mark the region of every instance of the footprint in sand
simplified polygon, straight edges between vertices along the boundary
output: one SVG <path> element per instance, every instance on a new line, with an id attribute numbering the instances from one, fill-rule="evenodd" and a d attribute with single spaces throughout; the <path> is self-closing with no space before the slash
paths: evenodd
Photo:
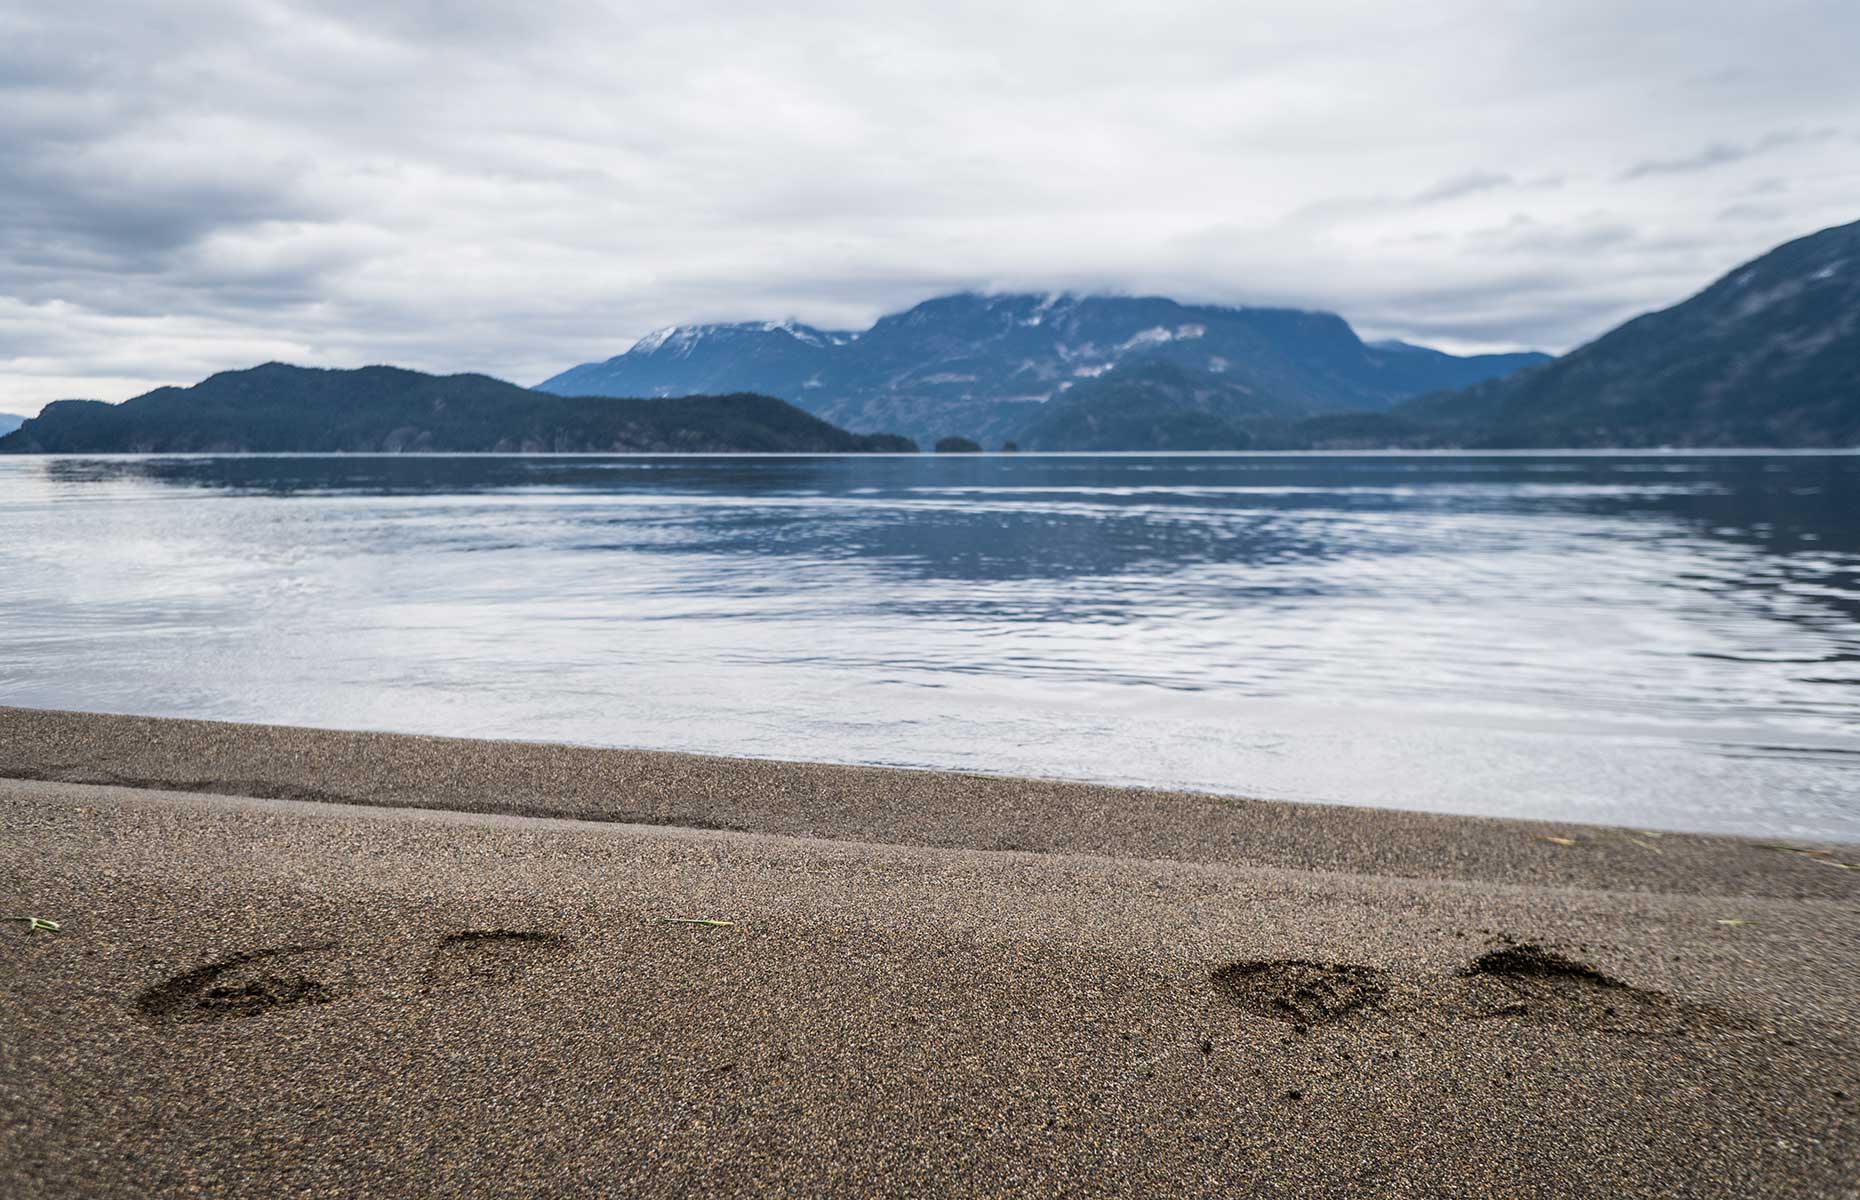
<path id="1" fill-rule="evenodd" d="M 1646 1034 L 1673 1032 L 1683 1024 L 1681 1012 L 1668 996 L 1656 991 L 1633 987 L 1586 964 L 1533 943 L 1508 944 L 1486 952 L 1457 974 L 1461 991 L 1457 1006 L 1464 1015 L 1478 1019 L 1506 1017 L 1543 1020 L 1611 1033 Z"/>
<path id="2" fill-rule="evenodd" d="M 1388 994 L 1387 972 L 1369 966 L 1290 960 L 1237 962 L 1213 971 L 1211 978 L 1216 990 L 1250 1013 L 1308 1027 L 1332 1023 L 1379 1004 Z"/>
<path id="3" fill-rule="evenodd" d="M 1378 1008 L 1418 1013 L 1432 1011 L 1451 1020 L 1519 1019 L 1579 1028 L 1602 1034 L 1650 1036 L 1682 1033 L 1704 1025 L 1726 1026 L 1737 1023 L 1733 1014 L 1713 1008 L 1683 1004 L 1659 991 L 1631 986 L 1587 964 L 1534 943 L 1507 943 L 1484 953 L 1453 976 L 1406 978 L 1365 965 L 1294 960 L 1243 961 L 1220 967 L 1210 974 L 1215 990 L 1246 1012 L 1308 1028 L 1336 1023 Z"/>
<path id="4" fill-rule="evenodd" d="M 243 1019 L 290 1008 L 324 1004 L 356 992 L 358 976 L 364 972 L 382 982 L 391 973 L 391 964 L 378 962 L 364 969 L 361 960 L 370 956 L 369 949 L 326 943 L 260 949 L 233 954 L 150 986 L 136 996 L 132 1006 L 141 1017 L 156 1025 L 185 1025 Z M 433 945 L 423 976 L 428 990 L 467 990 L 508 983 L 533 967 L 558 956 L 566 948 L 563 938 L 540 931 L 498 930 L 466 930 L 445 936 Z M 376 958 L 386 953 L 376 946 Z"/>
<path id="5" fill-rule="evenodd" d="M 565 949 L 564 940 L 555 935 L 534 931 L 500 930 L 468 930 L 446 936 L 435 947 L 425 974 L 428 985 L 452 988 L 474 988 L 508 983 L 535 966 L 558 957 Z"/>
<path id="6" fill-rule="evenodd" d="M 139 1015 L 156 1024 L 188 1024 L 244 1019 L 280 1009 L 326 1003 L 348 989 L 347 981 L 336 967 L 336 944 L 268 948 L 238 953 L 175 976 L 141 991 L 133 1003 Z"/>

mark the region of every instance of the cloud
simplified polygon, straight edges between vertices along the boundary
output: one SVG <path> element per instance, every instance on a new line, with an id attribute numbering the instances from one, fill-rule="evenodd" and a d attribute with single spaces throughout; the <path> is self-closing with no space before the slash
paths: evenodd
<path id="1" fill-rule="evenodd" d="M 1499 173 L 1473 172 L 1436 183 L 1411 197 L 1409 202 L 1419 205 L 1434 204 L 1514 185 L 1511 175 Z"/>
<path id="2" fill-rule="evenodd" d="M 845 328 L 952 287 L 1158 291 L 1205 302 L 1302 304 L 1339 310 L 1366 331 L 1462 346 L 1571 346 L 1637 309 L 1667 304 L 1772 243 L 1859 215 L 1860 149 L 1843 132 L 1860 126 L 1860 76 L 1849 63 L 1860 11 L 1832 0 L 1794 0 L 1788 22 L 1751 8 L 1691 21 L 1679 0 L 1516 7 L 1455 0 L 1415 9 L 1326 0 L 1038 3 L 1006 9 L 972 0 L 902 0 L 879 11 L 853 0 L 805 0 L 762 10 L 720 0 L 658 3 L 359 0 L 99 0 L 83 6 L 13 5 L 0 20 L 0 412 L 80 393 L 110 399 L 266 359 L 483 371 L 526 382 L 616 351 L 663 323 L 789 316 Z"/>
<path id="3" fill-rule="evenodd" d="M 1751 221 L 1773 224 L 1781 220 L 1786 216 L 1787 210 L 1778 205 L 1741 202 L 1727 206 L 1719 212 L 1719 219 L 1725 221 Z"/>
<path id="4" fill-rule="evenodd" d="M 1693 154 L 1675 158 L 1649 160 L 1638 163 L 1624 171 L 1620 177 L 1625 181 L 1654 175 L 1691 173 L 1730 163 L 1741 162 L 1762 150 L 1761 146 L 1744 147 L 1720 143 L 1715 143 Z"/>
<path id="5" fill-rule="evenodd" d="M 1770 133 L 1748 144 L 1713 143 L 1692 154 L 1678 157 L 1646 160 L 1635 164 L 1620 175 L 1621 180 L 1633 180 L 1656 175 L 1689 174 L 1728 164 L 1739 163 L 1776 149 L 1827 140 L 1836 135 L 1834 130 L 1817 130 L 1812 132 L 1794 131 L 1778 131 Z"/>

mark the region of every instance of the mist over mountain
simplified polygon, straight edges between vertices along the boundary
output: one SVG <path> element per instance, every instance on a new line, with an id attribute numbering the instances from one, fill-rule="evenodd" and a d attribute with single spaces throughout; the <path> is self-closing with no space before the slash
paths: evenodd
<path id="1" fill-rule="evenodd" d="M 1736 269 L 1680 305 L 1639 317 L 1559 359 L 1533 354 L 1460 357 L 1400 342 L 1363 343 L 1343 319 L 1327 313 L 1182 305 L 1168 299 L 959 294 L 927 301 L 859 332 L 824 330 L 788 322 L 663 329 L 606 362 L 580 365 L 530 390 L 481 375 L 436 376 L 385 367 L 327 371 L 274 364 L 216 375 L 191 388 L 162 388 L 118 405 L 58 400 L 30 420 L 0 415 L 0 451 L 744 451 L 805 452 L 903 450 L 959 438 L 1049 451 L 1385 448 L 1860 446 L 1860 221 L 1797 239 Z M 850 433 L 848 429 L 900 429 L 911 437 Z"/>
<path id="2" fill-rule="evenodd" d="M 536 386 L 550 393 L 631 396 L 746 390 L 778 395 L 846 429 L 895 429 L 925 443 L 956 433 L 992 444 L 1014 437 L 1039 415 L 1043 403 L 1123 365 L 1159 361 L 1219 378 L 1218 391 L 1252 395 L 1279 413 L 1298 415 L 1353 409 L 1382 409 L 1407 397 L 1481 381 L 1548 360 L 1541 353 L 1460 357 L 1399 342 L 1367 344 L 1336 314 L 1285 309 L 1185 305 L 1169 299 L 966 293 L 933 298 L 855 333 L 780 322 L 673 327 L 648 335 L 620 356 L 571 368 Z"/>
<path id="3" fill-rule="evenodd" d="M 1637 318 L 1562 358 L 1456 390 L 1436 392 L 1387 407 L 1312 413 L 1228 375 L 1154 360 L 1119 366 L 1046 402 L 1016 436 L 1026 449 L 1075 450 L 1686 447 L 1860 447 L 1860 222 L 1795 240 L 1735 270 L 1682 304 Z M 1438 353 L 1384 343 L 1383 353 Z"/>
<path id="4" fill-rule="evenodd" d="M 190 388 L 162 388 L 116 405 L 90 400 L 56 401 L 0 441 L 0 452 L 480 452 L 750 452 L 805 453 L 915 450 L 910 441 L 888 435 L 852 435 L 773 397 L 747 394 L 627 400 L 546 395 L 482 375 L 435 376 L 387 366 L 328 371 L 273 363 L 250 369 L 220 373 Z"/>

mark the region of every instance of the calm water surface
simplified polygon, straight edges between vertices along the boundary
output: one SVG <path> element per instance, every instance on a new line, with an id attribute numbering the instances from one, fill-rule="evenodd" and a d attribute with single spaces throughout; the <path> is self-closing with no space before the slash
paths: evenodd
<path id="1" fill-rule="evenodd" d="M 1396 807 L 1860 840 L 1860 456 L 1086 456 L 839 458 L 0 458 L 0 703 L 1046 775 Z"/>

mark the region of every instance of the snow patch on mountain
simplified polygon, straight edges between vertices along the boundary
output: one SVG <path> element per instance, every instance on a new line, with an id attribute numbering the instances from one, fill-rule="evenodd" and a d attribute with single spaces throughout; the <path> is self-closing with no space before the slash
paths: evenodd
<path id="1" fill-rule="evenodd" d="M 1204 337 L 1208 329 L 1205 324 L 1190 323 L 1177 326 L 1173 329 L 1157 326 L 1142 330 L 1131 336 L 1116 348 L 1115 353 L 1123 353 L 1162 345 L 1181 340 L 1194 340 Z"/>
<path id="2" fill-rule="evenodd" d="M 1503 373 L 1431 351 L 1398 353 L 1367 349 L 1339 316 L 1295 310 L 1181 304 L 1166 297 L 1077 296 L 1061 293 L 986 294 L 969 292 L 936 297 L 880 318 L 865 332 L 827 331 L 791 319 L 656 329 L 619 357 L 576 366 L 538 385 L 541 390 L 584 395 L 692 395 L 754 391 L 787 399 L 851 429 L 899 431 L 928 442 L 953 433 L 990 439 L 1012 436 L 1032 405 L 1055 394 L 1069 380 L 1085 381 L 1152 358 L 1221 376 L 1224 391 L 1243 383 L 1291 414 L 1386 407 L 1393 401 Z"/>
<path id="3" fill-rule="evenodd" d="M 1048 314 L 1058 306 L 1062 299 L 1069 299 L 1061 293 L 1047 293 L 1042 296 L 1030 315 L 1020 321 L 1023 327 L 1038 327 L 1043 324 Z"/>
<path id="4" fill-rule="evenodd" d="M 801 325 L 791 319 L 762 323 L 759 328 L 763 332 L 782 332 L 808 345 L 823 347 L 834 343 L 827 337 L 812 329 Z"/>
<path id="5" fill-rule="evenodd" d="M 1115 352 L 1120 353 L 1165 344 L 1174 340 L 1174 334 L 1166 328 L 1158 326 L 1137 332 L 1115 348 Z"/>
<path id="6" fill-rule="evenodd" d="M 679 332 L 678 325 L 670 325 L 652 331 L 638 339 L 626 353 L 650 354 L 658 350 L 671 338 Z"/>

